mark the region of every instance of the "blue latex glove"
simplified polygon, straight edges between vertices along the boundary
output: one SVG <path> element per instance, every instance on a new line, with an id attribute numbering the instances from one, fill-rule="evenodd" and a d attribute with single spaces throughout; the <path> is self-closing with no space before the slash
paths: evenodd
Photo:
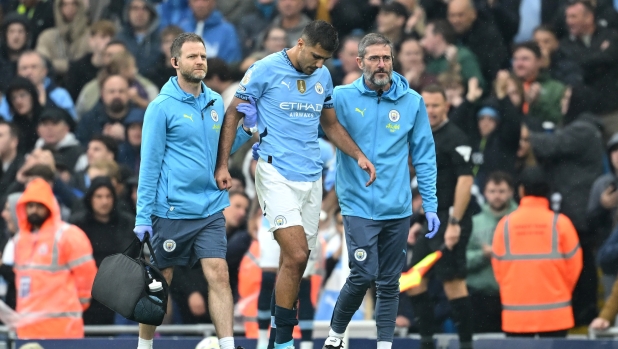
<path id="1" fill-rule="evenodd" d="M 257 142 L 253 144 L 252 149 L 252 155 L 253 159 L 257 161 L 259 158 L 258 152 L 259 148 L 259 142 Z"/>
<path id="2" fill-rule="evenodd" d="M 254 128 L 257 124 L 257 111 L 255 101 L 253 98 L 249 98 L 249 103 L 241 103 L 236 107 L 237 111 L 244 114 L 243 126 L 250 129 Z"/>
<path id="3" fill-rule="evenodd" d="M 429 238 L 433 238 L 436 234 L 438 231 L 440 227 L 440 221 L 436 213 L 432 212 L 427 212 L 425 213 L 428 224 L 429 233 L 425 234 L 425 237 Z"/>
<path id="4" fill-rule="evenodd" d="M 139 225 L 134 228 L 134 232 L 135 234 L 142 243 L 147 233 L 150 236 L 152 236 L 152 228 L 151 226 L 143 225 Z"/>

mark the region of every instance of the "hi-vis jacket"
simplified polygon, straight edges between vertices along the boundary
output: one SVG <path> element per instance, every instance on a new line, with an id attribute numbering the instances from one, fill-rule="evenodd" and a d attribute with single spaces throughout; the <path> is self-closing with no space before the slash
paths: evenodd
<path id="1" fill-rule="evenodd" d="M 92 256 L 92 248 L 89 240 L 83 231 L 77 227 L 61 221 L 59 207 L 48 183 L 41 179 L 35 179 L 28 186 L 18 201 L 16 209 L 18 219 L 19 229 L 15 244 L 15 268 L 17 295 L 17 311 L 20 316 L 20 320 L 17 325 L 17 334 L 19 338 L 80 338 L 84 336 L 82 313 L 89 306 L 92 286 L 97 269 Z M 27 218 L 26 205 L 30 202 L 36 202 L 46 206 L 51 213 L 50 217 L 45 221 L 39 231 L 33 233 Z"/>
<path id="2" fill-rule="evenodd" d="M 497 225 L 493 241 L 493 253 L 492 264 L 496 279 L 499 285 L 503 310 L 502 315 L 502 328 L 504 332 L 521 333 L 533 333 L 565 330 L 574 327 L 574 320 L 571 305 L 572 293 L 582 269 L 582 255 L 576 230 L 570 220 L 564 215 L 555 213 L 549 209 L 549 202 L 545 198 L 526 196 L 521 201 L 519 208 L 503 218 Z"/>

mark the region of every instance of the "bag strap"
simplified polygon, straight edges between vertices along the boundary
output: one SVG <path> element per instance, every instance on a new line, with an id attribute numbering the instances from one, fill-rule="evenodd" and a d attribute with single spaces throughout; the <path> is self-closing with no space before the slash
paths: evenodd
<path id="1" fill-rule="evenodd" d="M 144 258 L 143 253 L 144 255 L 143 248 L 144 244 L 147 246 L 150 252 L 150 255 L 154 262 L 155 266 L 158 266 L 158 262 L 157 262 L 153 247 L 152 246 L 150 242 L 149 234 L 146 234 L 143 242 L 141 245 L 140 252 L 140 257 Z"/>
<path id="2" fill-rule="evenodd" d="M 127 254 L 130 250 L 136 243 L 142 245 L 136 235 L 131 243 L 127 246 L 123 252 L 123 254 L 127 255 Z M 138 252 L 138 254 L 138 259 L 140 256 Z"/>

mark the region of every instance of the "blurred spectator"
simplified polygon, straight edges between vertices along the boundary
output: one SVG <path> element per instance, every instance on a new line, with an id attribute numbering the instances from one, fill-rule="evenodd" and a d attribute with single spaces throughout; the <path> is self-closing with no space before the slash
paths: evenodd
<path id="1" fill-rule="evenodd" d="M 416 0 L 393 0 L 400 3 L 406 7 L 409 16 L 404 27 L 404 32 L 408 35 L 414 34 L 420 37 L 424 36 L 425 29 L 426 17 L 424 9 L 420 6 L 420 1 Z"/>
<path id="2" fill-rule="evenodd" d="M 252 52 L 260 50 L 260 36 L 269 25 L 277 14 L 276 0 L 254 0 L 256 10 L 249 14 L 244 15 L 236 26 L 244 58 Z M 262 44 L 264 44 L 268 39 L 270 32 L 267 32 Z M 285 41 L 284 48 L 287 47 L 287 41 Z"/>
<path id="3" fill-rule="evenodd" d="M 594 238 L 589 232 L 584 200 L 590 197 L 590 190 L 595 180 L 601 175 L 603 166 L 603 147 L 601 133 L 601 126 L 596 118 L 592 115 L 584 113 L 573 119 L 565 118 L 563 127 L 553 132 L 530 132 L 529 139 L 532 150 L 540 166 L 544 169 L 553 191 L 553 209 L 565 214 L 573 223 L 577 231 L 582 248 L 584 261 L 584 266 L 573 296 L 573 306 L 576 325 L 588 324 L 596 315 L 597 279 L 596 267 L 593 254 Z"/>
<path id="4" fill-rule="evenodd" d="M 423 49 L 419 41 L 412 37 L 405 37 L 401 44 L 397 58 L 399 65 L 398 72 L 405 77 L 410 85 L 410 88 L 416 91 L 421 91 L 424 87 L 438 82 L 435 76 L 427 72 L 424 57 Z"/>
<path id="5" fill-rule="evenodd" d="M 508 336 L 517 337 L 538 336 L 545 337 L 566 337 L 567 331 L 575 325 L 571 303 L 573 290 L 582 270 L 582 254 L 576 229 L 567 216 L 551 211 L 549 203 L 550 185 L 544 178 L 550 178 L 537 167 L 526 169 L 522 175 L 522 183 L 517 190 L 522 198 L 519 208 L 512 213 L 501 219 L 495 230 L 492 248 L 493 255 L 492 264 L 496 279 L 500 287 L 500 294 L 503 308 L 502 321 L 502 329 Z"/>
<path id="6" fill-rule="evenodd" d="M 2 35 L 2 40 L 0 40 L 0 91 L 5 92 L 10 82 L 17 73 L 17 61 L 20 55 L 29 48 L 30 42 L 30 32 L 28 18 L 24 16 L 15 14 L 9 14 L 3 18 L 1 29 Z"/>
<path id="7" fill-rule="evenodd" d="M 4 13 L 8 13 L 15 12 L 20 15 L 25 15 L 29 19 L 31 32 L 31 44 L 35 44 L 37 41 L 40 34 L 45 30 L 54 26 L 54 20 L 53 1 L 43 0 L 10 0 L 8 5 L 5 9 Z"/>
<path id="8" fill-rule="evenodd" d="M 87 165 L 87 158 L 81 145 L 74 135 L 71 131 L 75 128 L 75 123 L 67 112 L 60 108 L 53 107 L 49 107 L 43 109 L 39 118 L 37 132 L 40 137 L 35 144 L 35 148 L 40 148 L 44 147 L 54 150 L 54 158 L 57 166 L 61 165 L 67 168 L 71 174 L 85 169 Z"/>
<path id="9" fill-rule="evenodd" d="M 524 92 L 523 85 L 520 79 L 512 73 L 506 70 L 500 70 L 497 75 L 493 83 L 495 96 L 499 99 L 504 99 L 502 98 L 508 97 L 513 106 L 517 107 L 517 110 L 521 112 L 522 104 L 524 100 Z"/>
<path id="10" fill-rule="evenodd" d="M 607 145 L 607 152 L 611 172 L 602 175 L 595 180 L 590 192 L 590 196 L 588 202 L 587 211 L 590 233 L 594 238 L 597 244 L 605 241 L 613 230 L 618 224 L 618 146 L 618 132 L 611 137 Z M 618 275 L 618 269 L 611 274 Z"/>
<path id="11" fill-rule="evenodd" d="M 104 52 L 103 59 L 104 69 L 100 71 L 96 79 L 91 80 L 84 86 L 79 95 L 76 104 L 76 108 L 78 115 L 82 116 L 87 112 L 91 111 L 99 101 L 101 96 L 100 86 L 103 79 L 110 75 L 122 75 L 129 80 L 130 87 L 136 87 L 141 84 L 142 95 L 149 100 L 153 100 L 158 94 L 159 90 L 154 84 L 143 76 L 139 74 L 135 68 L 135 64 L 128 61 L 129 53 L 125 45 L 119 41 L 114 40 L 109 42 Z M 116 64 L 111 64 L 116 60 Z"/>
<path id="12" fill-rule="evenodd" d="M 67 73 L 69 66 L 69 62 L 75 60 L 82 58 L 89 51 L 88 40 L 88 19 L 85 7 L 82 0 L 55 0 L 54 6 L 55 27 L 47 29 L 41 33 L 36 44 L 36 51 L 51 62 L 55 75 L 63 76 Z"/>
<path id="13" fill-rule="evenodd" d="M 618 313 L 618 281 L 612 285 L 611 292 L 597 318 L 596 318 L 591 322 L 590 327 L 595 330 L 604 330 L 608 329 L 610 325 L 614 322 Z"/>
<path id="14" fill-rule="evenodd" d="M 160 55 L 160 36 L 158 31 L 159 25 L 159 21 L 158 14 L 154 5 L 151 0 L 127 0 L 123 18 L 125 23 L 123 29 L 118 35 L 118 39 L 124 42 L 134 57 L 139 57 L 137 64 L 140 71 L 145 74 L 155 67 Z"/>
<path id="15" fill-rule="evenodd" d="M 273 53 L 281 51 L 286 48 L 287 40 L 286 32 L 282 28 L 276 27 L 267 28 L 261 44 L 257 47 L 258 51 L 253 52 L 240 63 L 239 70 L 242 72 L 246 71 L 253 63 Z"/>
<path id="16" fill-rule="evenodd" d="M 560 49 L 560 43 L 556 35 L 549 26 L 539 26 L 534 31 L 533 38 L 541 50 L 542 56 L 541 68 L 546 69 L 549 73 L 551 78 L 560 81 L 566 85 L 575 86 L 580 86 L 583 82 L 583 73 L 581 67 L 572 58 L 566 57 L 564 51 Z"/>
<path id="17" fill-rule="evenodd" d="M 125 0 L 86 0 L 88 4 L 89 23 L 94 23 L 101 20 L 108 20 L 118 24 L 120 24 L 125 4 Z"/>
<path id="18" fill-rule="evenodd" d="M 119 145 L 118 163 L 124 165 L 130 169 L 133 174 L 138 174 L 139 170 L 141 157 L 140 156 L 142 133 L 142 129 L 144 118 L 144 112 L 132 112 L 125 118 L 124 123 L 126 130 L 126 140 Z"/>
<path id="19" fill-rule="evenodd" d="M 103 67 L 103 54 L 106 46 L 116 34 L 116 29 L 112 21 L 102 20 L 91 25 L 89 29 L 88 46 L 91 51 L 79 59 L 69 63 L 68 71 L 65 77 L 65 83 L 66 87 L 74 101 L 77 101 L 80 92 L 85 85 L 90 81 L 95 78 L 100 69 Z"/>
<path id="20" fill-rule="evenodd" d="M 362 76 L 362 72 L 360 71 L 354 71 L 356 72 L 351 72 L 345 75 L 341 83 L 342 85 L 346 85 L 351 84 L 356 80 Z"/>
<path id="21" fill-rule="evenodd" d="M 75 119 L 77 117 L 72 99 L 67 90 L 54 84 L 54 82 L 48 76 L 48 71 L 45 59 L 37 51 L 26 51 L 19 57 L 17 68 L 17 74 L 30 80 L 35 85 L 38 95 L 38 101 L 41 106 L 49 106 L 63 108 Z M 8 115 L 8 104 L 3 102 L 0 105 L 0 115 Z"/>
<path id="22" fill-rule="evenodd" d="M 278 16 L 273 19 L 270 26 L 283 28 L 286 31 L 287 43 L 286 47 L 289 48 L 295 46 L 302 33 L 305 26 L 311 22 L 311 19 L 302 13 L 304 6 L 304 0 L 277 0 L 277 4 Z"/>
<path id="23" fill-rule="evenodd" d="M 157 8 L 159 16 L 160 22 L 160 27 L 164 28 L 171 25 L 177 25 L 189 9 L 188 0 L 174 0 L 172 1 L 157 1 Z M 125 0 L 118 0 L 123 1 Z"/>
<path id="24" fill-rule="evenodd" d="M 8 194 L 7 190 L 11 184 L 15 179 L 18 169 L 23 165 L 24 159 L 24 154 L 18 150 L 19 140 L 19 131 L 16 126 L 1 119 L 0 124 L 0 160 L 2 164 L 2 169 L 0 177 L 0 198 L 4 198 Z"/>
<path id="25" fill-rule="evenodd" d="M 169 25 L 162 29 L 160 33 L 161 37 L 160 54 L 154 68 L 144 74 L 146 78 L 155 84 L 159 90 L 170 78 L 176 74 L 176 69 L 171 64 L 171 47 L 175 38 L 183 32 L 183 30 L 175 25 Z"/>
<path id="26" fill-rule="evenodd" d="M 230 191 L 230 205 L 222 211 L 226 220 L 227 244 L 227 248 L 226 259 L 228 266 L 230 278 L 230 283 L 235 303 L 238 299 L 238 275 L 240 264 L 245 254 L 248 250 L 253 240 L 246 229 L 247 216 L 250 200 L 244 192 Z"/>
<path id="27" fill-rule="evenodd" d="M 618 79 L 618 35 L 612 30 L 598 27 L 595 21 L 594 9 L 589 1 L 575 0 L 566 7 L 566 20 L 569 31 L 569 35 L 561 40 L 561 46 L 567 57 L 573 59 L 582 67 L 584 74 L 584 83 L 592 88 L 597 98 L 594 112 L 604 115 L 605 132 L 610 135 L 618 131 L 618 98 L 606 98 L 618 94 L 618 87 L 615 83 Z"/>
<path id="28" fill-rule="evenodd" d="M 523 114 L 545 121 L 550 121 L 557 125 L 561 123 L 562 119 L 562 114 L 561 101 L 565 93 L 566 87 L 561 83 L 550 78 L 548 73 L 541 71 L 542 57 L 541 51 L 538 45 L 533 42 L 526 42 L 516 45 L 513 51 L 513 72 L 521 81 L 523 85 L 525 97 L 522 106 Z"/>
<path id="29" fill-rule="evenodd" d="M 426 69 L 429 74 L 436 75 L 449 71 L 453 71 L 461 76 L 463 85 L 467 85 L 469 78 L 476 77 L 481 88 L 485 88 L 485 81 L 477 60 L 475 56 L 469 49 L 464 46 L 455 46 L 456 38 L 454 30 L 448 22 L 444 20 L 439 20 L 428 23 L 425 31 L 425 35 L 421 41 L 422 46 L 428 54 L 427 65 Z"/>
<path id="30" fill-rule="evenodd" d="M 7 284 L 7 291 L 5 295 L 4 301 L 10 308 L 15 309 L 16 305 L 15 273 L 13 269 L 15 253 L 15 236 L 18 232 L 18 219 L 16 211 L 17 200 L 21 197 L 22 192 L 9 194 L 6 200 L 2 213 L 2 217 L 6 224 L 6 231 L 9 239 L 3 249 L 0 267 L 0 274 L 4 279 Z"/>
<path id="31" fill-rule="evenodd" d="M 37 131 L 38 120 L 42 109 L 39 101 L 37 89 L 29 79 L 20 76 L 16 76 L 9 85 L 5 97 L 12 115 L 12 121 L 19 131 L 19 144 L 18 148 L 21 153 L 26 153 L 33 149 L 38 138 Z"/>
<path id="32" fill-rule="evenodd" d="M 37 318 L 26 326 L 19 326 L 17 332 L 18 338 L 84 338 L 84 333 L 82 317 L 69 315 L 76 313 L 81 315 L 90 305 L 92 284 L 97 270 L 92 254 L 92 246 L 83 231 L 77 227 L 63 222 L 50 185 L 41 179 L 34 179 L 27 186 L 17 205 L 17 214 L 19 218 L 20 238 L 16 241 L 15 252 L 15 267 L 17 291 L 17 312 L 23 314 L 37 313 Z M 48 248 L 41 248 L 44 244 Z"/>
<path id="33" fill-rule="evenodd" d="M 501 307 L 499 289 L 491 266 L 492 250 L 492 244 L 496 227 L 501 219 L 515 210 L 518 206 L 513 199 L 513 184 L 511 176 L 503 172 L 492 172 L 488 177 L 483 193 L 486 200 L 481 212 L 473 217 L 473 227 L 466 254 L 468 271 L 466 281 L 469 289 L 474 311 L 474 333 L 481 333 L 487 332 L 492 333 L 501 332 Z"/>
<path id="34" fill-rule="evenodd" d="M 394 1 L 389 3 L 388 3 L 381 6 L 376 20 L 376 32 L 386 36 L 393 44 L 395 51 L 397 51 L 404 35 L 404 28 L 408 18 L 408 12 L 405 6 L 398 2 Z"/>
<path id="35" fill-rule="evenodd" d="M 358 45 L 360 41 L 360 37 L 356 36 L 348 36 L 342 40 L 337 56 L 338 59 L 335 65 L 330 69 L 334 87 L 335 86 L 341 85 L 342 80 L 348 73 L 355 72 L 360 72 L 360 69 L 356 60 L 358 56 Z"/>
<path id="36" fill-rule="evenodd" d="M 360 30 L 364 32 L 369 32 L 376 22 L 376 18 L 382 2 L 381 0 L 339 0 L 335 2 L 330 2 L 331 7 L 330 11 L 330 15 L 334 23 L 336 23 L 336 29 L 339 33 L 339 37 L 342 38 L 350 34 L 354 31 Z"/>
<path id="37" fill-rule="evenodd" d="M 193 32 L 202 37 L 205 43 L 207 54 L 209 58 L 219 57 L 225 60 L 227 63 L 238 62 L 242 59 L 241 47 L 234 26 L 225 20 L 221 12 L 216 9 L 216 0 L 189 0 L 189 4 L 191 11 L 186 13 L 182 20 L 177 25 L 186 32 Z"/>
<path id="38" fill-rule="evenodd" d="M 508 58 L 508 53 L 502 37 L 496 26 L 489 22 L 480 20 L 472 0 L 453 0 L 448 3 L 448 21 L 450 22 L 458 37 L 459 44 L 464 45 L 472 51 L 476 56 L 483 73 L 485 81 L 492 81 L 501 67 L 504 66 Z"/>
<path id="39" fill-rule="evenodd" d="M 217 7 L 225 18 L 234 25 L 238 25 L 244 16 L 245 16 L 255 11 L 255 0 L 216 0 Z"/>
<path id="40" fill-rule="evenodd" d="M 130 102 L 129 87 L 129 83 L 126 78 L 119 75 L 111 75 L 104 78 L 101 82 L 101 99 L 92 110 L 84 115 L 77 128 L 76 135 L 79 140 L 83 144 L 87 144 L 93 135 L 104 133 L 119 141 L 125 140 L 125 129 L 122 123 L 125 118 L 132 112 L 139 112 L 143 113 L 143 110 L 132 106 Z"/>
<path id="41" fill-rule="evenodd" d="M 225 111 L 231 103 L 238 88 L 238 81 L 233 80 L 230 70 L 224 60 L 217 58 L 207 58 L 207 64 L 208 68 L 206 76 L 204 80 L 205 84 L 210 88 L 221 95 L 223 100 L 224 107 Z"/>
<path id="42" fill-rule="evenodd" d="M 86 155 L 89 167 L 98 161 L 103 160 L 111 162 L 116 160 L 116 156 L 118 152 L 118 144 L 113 138 L 102 135 L 95 135 L 90 141 L 87 146 Z M 90 185 L 91 179 L 88 173 L 88 169 L 77 172 L 73 177 L 70 184 L 74 191 L 78 197 L 83 197 Z"/>
<path id="43" fill-rule="evenodd" d="M 129 81 L 130 86 L 129 91 L 130 101 L 136 106 L 145 109 L 150 101 L 154 99 L 158 94 L 159 90 L 152 82 L 147 79 L 142 77 L 138 79 L 138 77 L 135 57 L 129 52 L 122 52 L 115 55 L 112 59 L 109 65 L 105 67 L 103 74 L 110 75 L 121 75 Z"/>
<path id="44" fill-rule="evenodd" d="M 135 241 L 132 232 L 134 225 L 134 217 L 127 213 L 118 210 L 116 193 L 111 181 L 108 177 L 98 177 L 93 180 L 91 185 L 83 199 L 85 210 L 72 216 L 70 222 L 83 230 L 90 241 L 93 249 L 93 256 L 98 268 L 104 258 L 115 253 L 122 253 Z M 85 325 L 109 325 L 114 324 L 114 312 L 97 301 L 93 300 L 89 309 L 85 311 L 83 317 Z M 138 251 L 138 244 L 133 244 L 133 248 L 126 253 L 130 255 L 136 255 Z"/>

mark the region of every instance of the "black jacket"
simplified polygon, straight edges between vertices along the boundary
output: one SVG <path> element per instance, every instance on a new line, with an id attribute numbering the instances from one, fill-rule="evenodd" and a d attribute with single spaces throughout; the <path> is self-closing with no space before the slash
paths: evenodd
<path id="1" fill-rule="evenodd" d="M 73 100 L 76 101 L 83 87 L 90 81 L 96 78 L 98 72 L 101 67 L 95 67 L 91 61 L 93 53 L 89 53 L 76 61 L 70 62 L 68 71 L 65 77 L 65 85 Z"/>
<path id="2" fill-rule="evenodd" d="M 598 97 L 594 112 L 599 113 L 606 113 L 618 110 L 618 98 L 611 97 L 618 95 L 618 34 L 612 30 L 600 28 L 596 29 L 591 38 L 590 47 L 588 47 L 579 39 L 571 37 L 567 37 L 562 40 L 560 45 L 566 56 L 572 59 L 579 64 L 583 71 L 584 77 L 584 83 L 593 89 Z"/>
<path id="3" fill-rule="evenodd" d="M 30 21 L 31 35 L 30 34 L 32 48 L 36 45 L 39 34 L 46 29 L 53 27 L 55 25 L 53 4 L 53 0 L 39 0 L 37 4 L 31 9 L 27 10 L 23 15 L 28 15 Z M 20 0 L 11 0 L 8 5 L 6 13 L 17 12 L 21 2 Z"/>
<path id="4" fill-rule="evenodd" d="M 102 102 L 100 100 L 92 110 L 83 115 L 75 132 L 76 136 L 82 145 L 86 146 L 92 137 L 96 135 L 101 134 L 105 124 L 110 123 L 122 122 L 131 112 L 143 112 L 143 110 L 130 106 L 126 115 L 121 119 L 113 119 L 108 115 Z"/>
<path id="5" fill-rule="evenodd" d="M 0 198 L 2 198 L 9 194 L 8 190 L 10 186 L 15 180 L 17 172 L 23 164 L 25 159 L 23 153 L 18 153 L 13 161 L 9 166 L 6 171 L 3 172 L 0 178 Z"/>

